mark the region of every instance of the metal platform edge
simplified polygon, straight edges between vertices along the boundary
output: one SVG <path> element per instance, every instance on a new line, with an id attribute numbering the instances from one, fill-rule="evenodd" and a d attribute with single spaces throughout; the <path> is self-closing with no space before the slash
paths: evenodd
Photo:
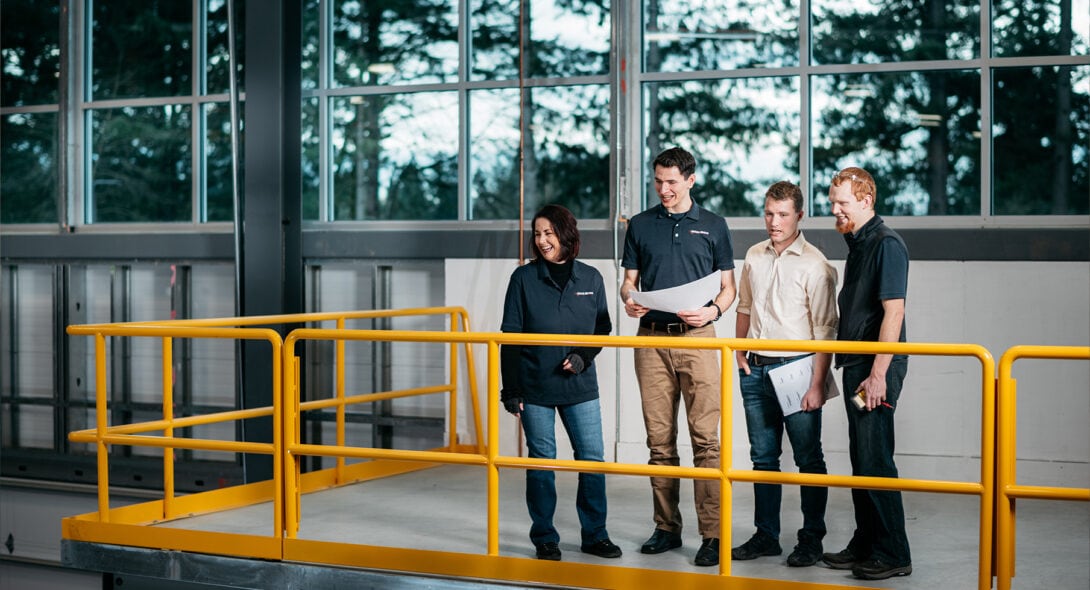
<path id="1" fill-rule="evenodd" d="M 532 586 L 390 572 L 299 563 L 236 558 L 207 554 L 169 550 L 161 550 L 61 539 L 61 563 L 68 568 L 106 573 L 117 576 L 135 576 L 210 586 L 261 590 L 287 588 L 351 588 L 357 590 L 510 590 L 514 588 L 555 588 L 536 584 Z"/>

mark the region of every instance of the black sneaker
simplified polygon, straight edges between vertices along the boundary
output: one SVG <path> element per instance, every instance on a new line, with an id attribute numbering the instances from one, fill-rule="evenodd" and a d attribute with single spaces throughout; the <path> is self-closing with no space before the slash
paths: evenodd
<path id="1" fill-rule="evenodd" d="M 896 576 L 909 576 L 912 572 L 911 564 L 903 566 L 896 566 L 888 564 L 876 559 L 870 559 L 856 564 L 852 569 L 852 573 L 855 577 L 868 580 L 881 580 Z"/>
<path id="2" fill-rule="evenodd" d="M 751 560 L 763 556 L 773 556 L 782 554 L 782 549 L 777 540 L 770 535 L 762 531 L 758 530 L 750 539 L 741 545 L 732 549 L 731 555 L 733 560 L 740 561 Z"/>
<path id="3" fill-rule="evenodd" d="M 537 559 L 556 561 L 561 561 L 561 552 L 557 542 L 547 542 L 536 545 L 536 555 Z"/>
<path id="4" fill-rule="evenodd" d="M 707 538 L 702 541 L 702 544 L 695 557 L 694 564 L 698 566 L 714 566 L 719 564 L 719 552 L 720 544 L 718 538 Z"/>
<path id="5" fill-rule="evenodd" d="M 787 559 L 787 565 L 794 567 L 807 567 L 815 564 L 822 558 L 822 546 L 820 541 L 816 542 L 809 540 L 804 540 L 800 539 L 799 543 L 795 546 L 792 552 Z"/>
<path id="6" fill-rule="evenodd" d="M 836 553 L 824 553 L 821 558 L 824 563 L 833 569 L 846 570 L 852 569 L 857 562 L 864 561 L 850 550 L 848 548 Z"/>
<path id="7" fill-rule="evenodd" d="M 581 546 L 581 551 L 590 554 L 605 558 L 619 558 L 622 554 L 622 550 L 609 539 L 605 538 L 594 542 L 590 544 L 585 544 Z"/>

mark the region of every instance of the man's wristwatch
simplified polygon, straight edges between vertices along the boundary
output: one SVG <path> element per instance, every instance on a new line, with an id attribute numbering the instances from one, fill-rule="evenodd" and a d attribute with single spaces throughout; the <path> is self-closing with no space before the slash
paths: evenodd
<path id="1" fill-rule="evenodd" d="M 707 307 L 714 307 L 716 310 L 716 316 L 713 321 L 718 321 L 722 316 L 722 311 L 714 301 L 704 306 Z"/>

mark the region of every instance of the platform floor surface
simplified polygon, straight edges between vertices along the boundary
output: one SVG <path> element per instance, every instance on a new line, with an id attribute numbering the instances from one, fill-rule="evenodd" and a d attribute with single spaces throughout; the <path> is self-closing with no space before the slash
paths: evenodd
<path id="1" fill-rule="evenodd" d="M 299 539 L 482 554 L 486 553 L 486 470 L 480 467 L 448 465 L 303 495 Z M 855 580 L 848 572 L 822 566 L 795 568 L 785 565 L 801 523 L 798 487 L 783 486 L 781 555 L 731 563 L 731 573 L 736 576 L 874 587 L 936 589 L 975 588 L 978 567 L 979 501 L 975 496 L 904 492 L 906 523 L 913 559 L 913 575 L 879 582 Z M 682 480 L 681 504 L 685 525 L 682 547 L 659 555 L 641 555 L 639 547 L 653 531 L 650 485 L 647 477 L 607 476 L 609 510 L 607 524 L 611 539 L 625 552 L 621 558 L 607 560 L 581 553 L 575 502 L 578 474 L 557 472 L 558 505 L 554 522 L 561 536 L 562 559 L 575 562 L 595 562 L 635 568 L 716 573 L 718 568 L 697 568 L 692 562 L 700 542 L 693 505 L 691 481 Z M 1016 525 L 1015 588 L 1084 589 L 1090 587 L 1090 504 L 1078 502 L 1019 500 Z M 500 474 L 500 555 L 533 559 L 534 549 L 528 538 L 530 521 L 524 499 L 524 471 L 503 469 Z M 157 525 L 165 527 L 265 535 L 271 525 L 271 503 L 262 504 Z M 826 518 L 828 533 L 823 543 L 827 552 L 844 549 L 855 527 L 849 489 L 831 488 Z M 733 486 L 732 545 L 739 545 L 754 534 L 752 484 L 740 483 Z"/>

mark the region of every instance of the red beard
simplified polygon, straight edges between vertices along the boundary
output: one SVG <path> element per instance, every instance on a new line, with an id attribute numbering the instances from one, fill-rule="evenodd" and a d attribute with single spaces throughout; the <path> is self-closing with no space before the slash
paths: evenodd
<path id="1" fill-rule="evenodd" d="M 836 228 L 839 233 L 844 234 L 854 233 L 855 226 L 854 222 L 850 219 L 843 223 L 837 218 Z"/>

